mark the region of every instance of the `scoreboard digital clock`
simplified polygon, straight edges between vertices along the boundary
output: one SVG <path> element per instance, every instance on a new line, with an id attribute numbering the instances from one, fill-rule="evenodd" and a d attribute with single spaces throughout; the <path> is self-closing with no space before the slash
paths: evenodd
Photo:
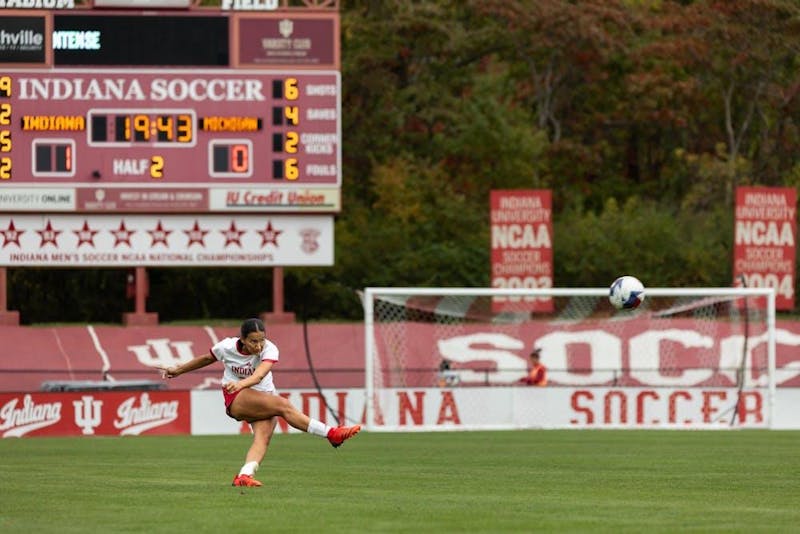
<path id="1" fill-rule="evenodd" d="M 90 146 L 132 146 L 137 143 L 149 143 L 155 146 L 169 146 L 173 143 L 189 147 L 195 147 L 197 118 L 193 109 L 171 110 L 151 110 L 131 108 L 122 110 L 106 109 L 93 109 L 88 111 L 88 142 Z"/>
<path id="2" fill-rule="evenodd" d="M 124 204 L 125 192 L 137 189 L 170 188 L 197 192 L 199 200 L 186 211 L 286 211 L 285 198 L 315 198 L 313 203 L 290 206 L 290 210 L 335 212 L 339 210 L 341 177 L 340 114 L 340 80 L 338 71 L 138 69 L 8 69 L 0 72 L 0 194 L 19 188 L 24 191 L 52 188 L 73 192 L 75 211 L 137 211 L 144 207 Z M 240 204 L 235 199 L 274 199 L 254 204 Z M 163 206 L 167 211 L 182 208 Z M 296 188 L 301 195 L 289 195 Z M 157 211 L 158 204 L 146 208 Z"/>

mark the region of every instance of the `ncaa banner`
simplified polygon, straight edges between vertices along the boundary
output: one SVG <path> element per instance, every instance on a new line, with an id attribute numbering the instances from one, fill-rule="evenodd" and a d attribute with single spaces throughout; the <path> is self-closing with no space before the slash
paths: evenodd
<path id="1" fill-rule="evenodd" d="M 776 289 L 776 310 L 792 310 L 794 306 L 795 266 L 797 230 L 796 221 L 796 188 L 764 187 L 737 187 L 736 195 L 733 275 L 736 285 L 741 285 L 742 280 L 750 287 L 771 287 Z"/>
<path id="2" fill-rule="evenodd" d="M 490 198 L 491 250 L 491 283 L 494 288 L 546 288 L 553 286 L 553 258 L 552 199 L 550 190 L 492 190 Z M 494 297 L 492 307 L 495 312 L 510 311 L 549 312 L 553 310 L 553 302 L 551 297 Z"/>

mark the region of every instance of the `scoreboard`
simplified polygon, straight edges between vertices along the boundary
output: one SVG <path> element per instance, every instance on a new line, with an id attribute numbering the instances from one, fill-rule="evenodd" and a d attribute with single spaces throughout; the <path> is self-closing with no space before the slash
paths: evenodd
<path id="1" fill-rule="evenodd" d="M 282 15 L 172 13 L 90 12 L 44 12 L 42 64 L 38 66 L 27 49 L 23 65 L 12 62 L 0 64 L 0 211 L 147 212 L 339 212 L 341 196 L 341 86 L 338 65 L 329 53 L 338 36 L 330 29 L 331 43 L 320 20 L 296 19 Z M 35 30 L 18 30 L 20 42 L 35 41 Z M 29 11 L 21 18 L 36 19 Z"/>
<path id="2" fill-rule="evenodd" d="M 0 77 L 0 186 L 71 186 L 77 189 L 103 187 L 128 191 L 135 187 L 176 186 L 201 194 L 208 190 L 210 204 L 215 205 L 238 186 L 257 190 L 278 185 L 302 188 L 340 185 L 339 164 L 339 78 L 336 72 L 221 71 L 175 70 L 128 70 L 4 71 Z M 214 192 L 225 191 L 222 199 L 216 199 Z"/>

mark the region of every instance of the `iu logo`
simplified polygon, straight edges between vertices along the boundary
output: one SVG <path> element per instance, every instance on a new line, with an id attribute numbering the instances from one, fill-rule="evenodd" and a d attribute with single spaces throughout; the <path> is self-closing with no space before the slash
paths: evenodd
<path id="1" fill-rule="evenodd" d="M 140 345 L 128 346 L 127 348 L 134 353 L 138 361 L 143 365 L 151 367 L 156 367 L 163 366 L 167 367 L 175 365 L 191 360 L 194 356 L 191 341 L 173 341 L 165 338 L 163 339 L 147 339 L 145 345 Z"/>
<path id="2" fill-rule="evenodd" d="M 84 435 L 90 435 L 94 434 L 94 429 L 99 426 L 102 420 L 102 415 L 101 408 L 104 401 L 96 400 L 90 395 L 88 396 L 82 396 L 80 401 L 73 401 L 73 405 L 75 409 L 75 422 L 77 426 L 81 428 Z"/>

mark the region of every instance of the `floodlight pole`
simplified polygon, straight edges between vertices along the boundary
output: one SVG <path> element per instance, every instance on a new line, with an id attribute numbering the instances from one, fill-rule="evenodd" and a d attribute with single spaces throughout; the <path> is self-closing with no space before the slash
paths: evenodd
<path id="1" fill-rule="evenodd" d="M 135 314 L 146 314 L 146 306 L 147 284 L 148 284 L 146 271 L 144 267 L 139 266 L 135 268 Z"/>
<path id="2" fill-rule="evenodd" d="M 262 313 L 261 317 L 267 324 L 286 323 L 291 323 L 295 322 L 295 313 L 284 311 L 284 274 L 282 266 L 275 266 L 272 270 L 272 295 L 273 301 L 272 312 L 266 312 Z"/>
<path id="3" fill-rule="evenodd" d="M 149 313 L 146 310 L 146 298 L 149 292 L 146 267 L 142 266 L 138 266 L 134 268 L 135 300 L 135 307 L 134 312 L 123 314 L 123 323 L 127 326 L 153 326 L 158 324 L 158 314 L 153 312 Z"/>

